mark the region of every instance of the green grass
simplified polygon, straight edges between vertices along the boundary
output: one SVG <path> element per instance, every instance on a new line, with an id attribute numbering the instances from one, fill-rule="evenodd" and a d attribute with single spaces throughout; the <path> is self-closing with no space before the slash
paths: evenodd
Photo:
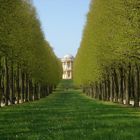
<path id="1" fill-rule="evenodd" d="M 123 106 L 111 103 L 103 102 L 91 99 L 83 94 L 77 91 L 65 91 L 63 92 L 55 92 L 45 99 L 40 99 L 42 100 L 36 102 L 23 104 L 22 105 L 6 107 L 0 109 L 0 140 L 61 140 L 140 140 L 140 110 L 138 109 Z"/>
<path id="2" fill-rule="evenodd" d="M 57 85 L 57 90 L 67 90 L 76 88 L 76 86 L 74 84 L 72 79 L 62 79 L 58 86 Z"/>

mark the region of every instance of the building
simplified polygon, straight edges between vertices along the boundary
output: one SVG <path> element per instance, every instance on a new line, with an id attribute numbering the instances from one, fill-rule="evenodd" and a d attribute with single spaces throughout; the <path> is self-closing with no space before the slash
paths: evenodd
<path id="1" fill-rule="evenodd" d="M 62 80 L 63 79 L 72 79 L 73 77 L 73 65 L 74 57 L 71 55 L 66 55 L 61 59 L 63 70 Z"/>

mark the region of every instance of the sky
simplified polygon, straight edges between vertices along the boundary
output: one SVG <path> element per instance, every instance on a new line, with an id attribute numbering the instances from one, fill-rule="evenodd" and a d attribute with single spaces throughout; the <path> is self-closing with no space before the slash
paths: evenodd
<path id="1" fill-rule="evenodd" d="M 44 33 L 46 40 L 49 42 L 58 58 L 62 58 L 64 55 L 69 54 L 75 56 L 77 52 L 77 50 L 80 46 L 80 44 L 85 23 L 86 23 L 86 16 L 89 10 L 90 0 L 33 0 L 33 5 L 36 7 L 37 13 L 41 23 L 41 27 Z"/>

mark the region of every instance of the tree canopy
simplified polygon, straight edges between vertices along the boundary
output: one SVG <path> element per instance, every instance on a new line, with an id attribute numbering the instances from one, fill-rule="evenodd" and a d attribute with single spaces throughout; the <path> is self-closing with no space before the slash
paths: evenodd
<path id="1" fill-rule="evenodd" d="M 32 86 L 35 92 L 40 92 L 37 90 L 42 90 L 47 87 L 55 87 L 61 78 L 62 70 L 59 59 L 55 55 L 51 46 L 45 39 L 44 35 L 41 29 L 40 21 L 37 17 L 36 11 L 32 4 L 31 0 L 16 0 L 12 1 L 6 0 L 1 0 L 0 3 L 0 53 L 1 67 L 0 72 L 1 70 L 1 75 L 0 79 L 2 83 L 1 88 L 3 92 L 2 94 L 6 99 L 7 104 L 9 99 L 14 97 L 11 96 L 16 96 L 15 93 L 18 94 L 18 98 L 22 98 L 23 102 L 25 99 L 25 94 L 31 93 L 30 89 Z M 12 91 L 14 93 L 9 93 Z M 28 97 L 29 99 L 29 94 Z"/>
<path id="2" fill-rule="evenodd" d="M 104 83 L 108 82 L 108 92 L 110 92 L 110 80 L 108 79 L 114 78 L 115 88 L 114 86 L 115 94 L 113 98 L 121 98 L 124 91 L 127 85 L 125 80 L 129 77 L 126 75 L 131 67 L 131 80 L 126 80 L 131 82 L 131 86 L 133 87 L 132 81 L 135 79 L 137 66 L 139 66 L 139 62 L 140 40 L 139 36 L 140 34 L 140 8 L 139 6 L 140 4 L 138 0 L 104 0 L 106 1 L 98 0 L 92 0 L 91 3 L 89 12 L 87 16 L 87 22 L 85 26 L 82 39 L 81 44 L 75 59 L 74 66 L 74 79 L 76 84 L 83 85 L 93 85 L 96 83 L 99 87 L 99 85 L 103 86 Z M 123 91 L 120 93 L 121 86 L 123 86 Z M 122 82 L 120 81 L 124 81 L 122 85 L 118 85 Z M 119 71 L 123 70 L 123 73 Z M 139 81 L 137 78 L 137 82 Z"/>

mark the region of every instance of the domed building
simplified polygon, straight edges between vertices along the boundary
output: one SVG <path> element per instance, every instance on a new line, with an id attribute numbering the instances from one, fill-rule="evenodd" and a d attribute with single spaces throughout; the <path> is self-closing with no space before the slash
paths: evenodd
<path id="1" fill-rule="evenodd" d="M 66 55 L 61 59 L 63 70 L 62 80 L 63 79 L 72 79 L 73 77 L 73 65 L 74 57 L 71 55 Z"/>

